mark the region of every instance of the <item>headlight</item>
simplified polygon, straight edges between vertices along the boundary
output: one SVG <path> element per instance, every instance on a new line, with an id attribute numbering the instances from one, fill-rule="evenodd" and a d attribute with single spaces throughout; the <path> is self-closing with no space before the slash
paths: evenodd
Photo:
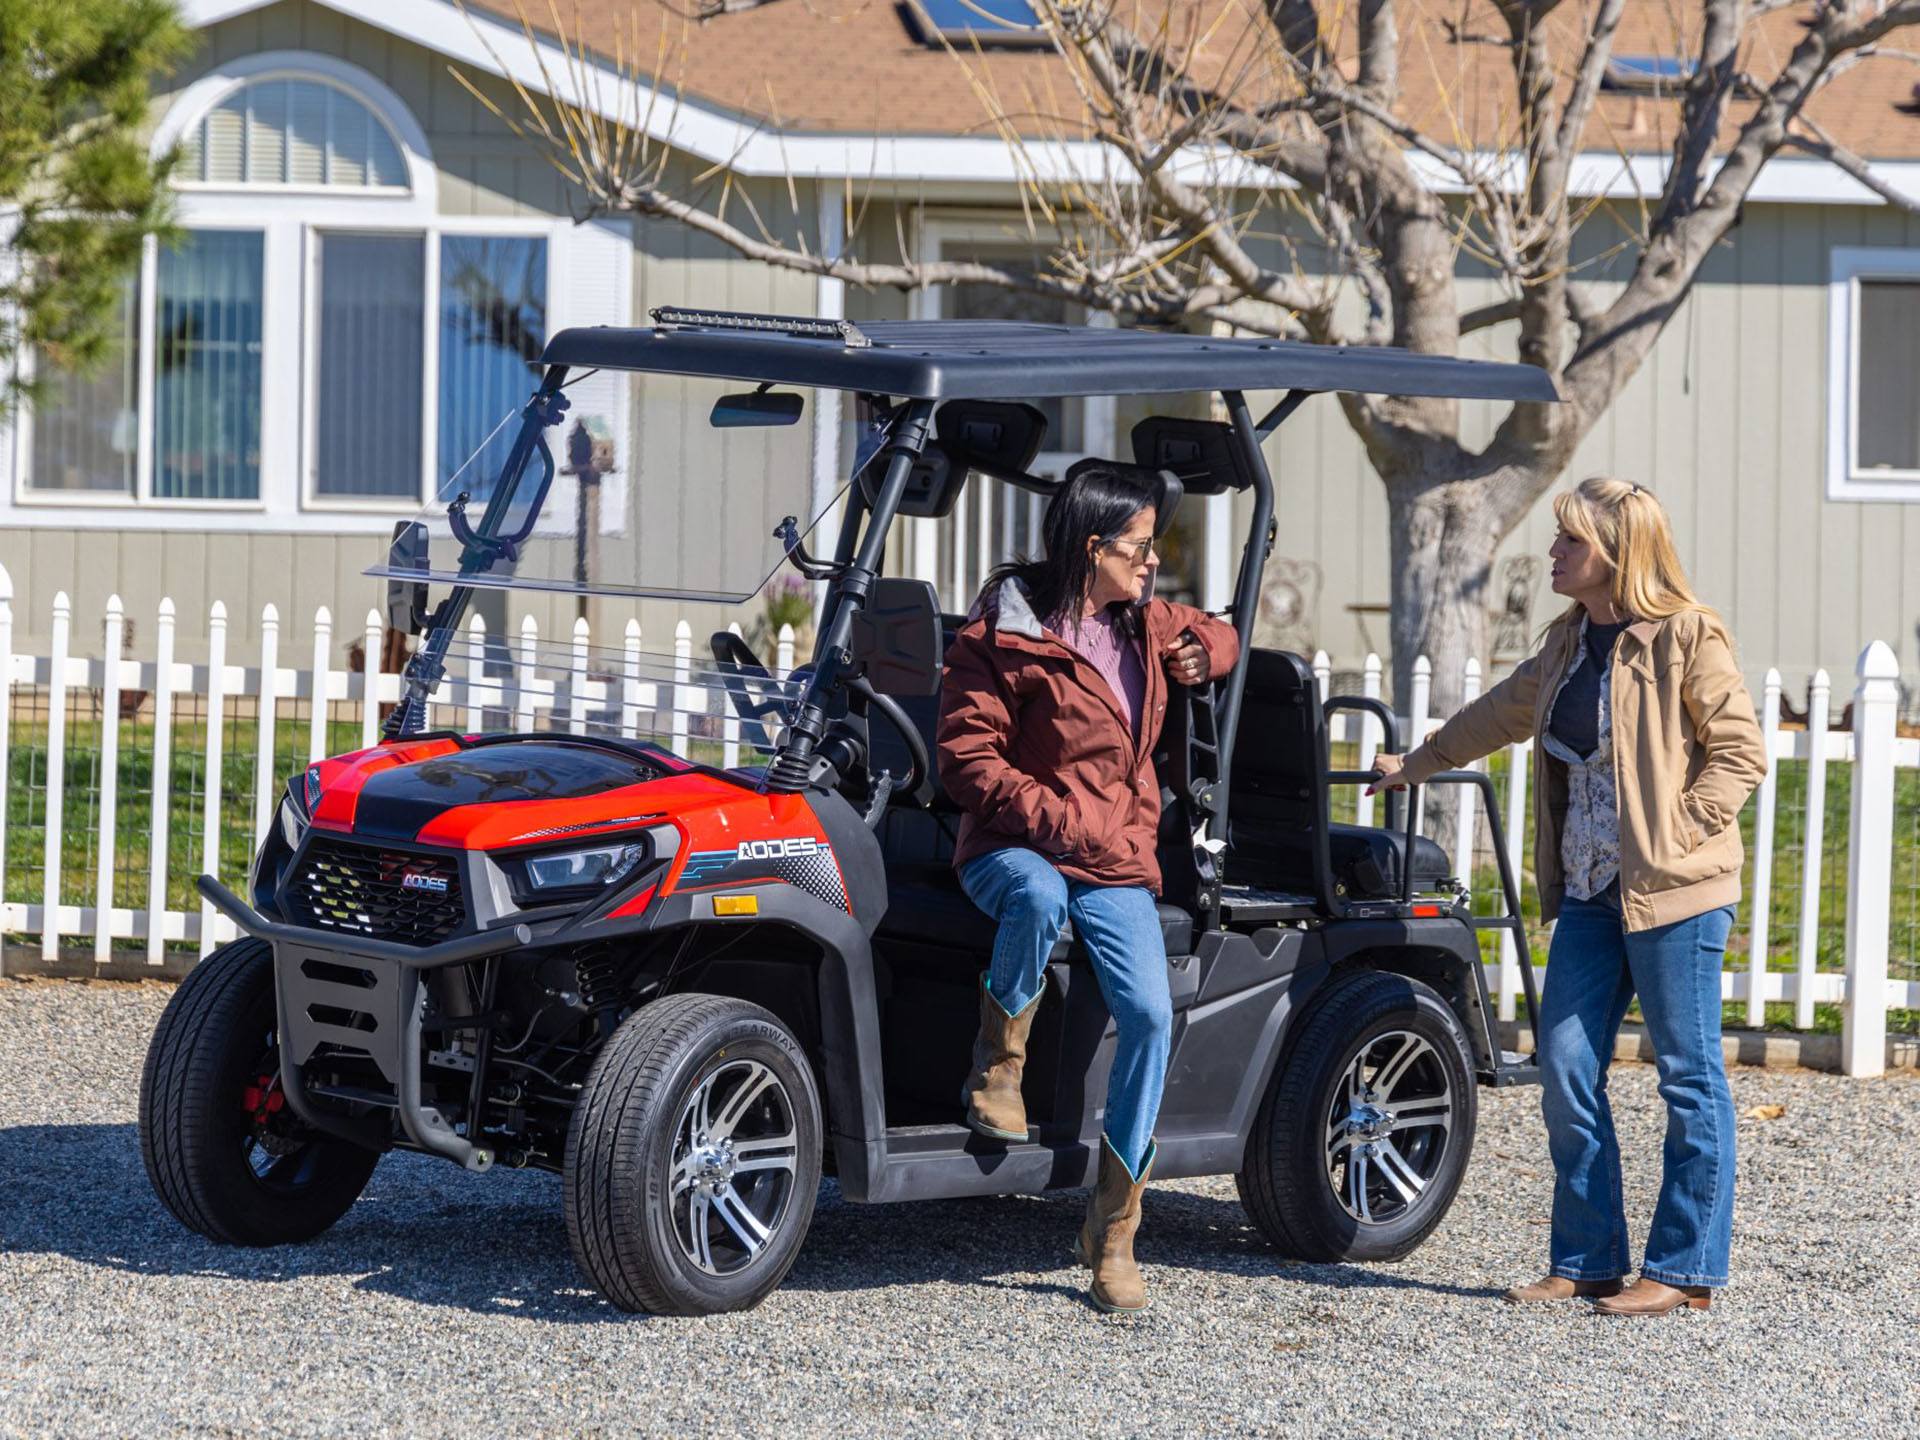
<path id="1" fill-rule="evenodd" d="M 296 803 L 290 793 L 278 806 L 278 816 L 281 835 L 290 850 L 297 850 L 308 826 L 308 812 Z"/>
<path id="2" fill-rule="evenodd" d="M 516 898 L 528 904 L 596 894 L 619 882 L 647 859 L 649 851 L 646 843 L 622 842 L 605 845 L 528 856 L 505 862 L 505 867 L 512 880 Z"/>

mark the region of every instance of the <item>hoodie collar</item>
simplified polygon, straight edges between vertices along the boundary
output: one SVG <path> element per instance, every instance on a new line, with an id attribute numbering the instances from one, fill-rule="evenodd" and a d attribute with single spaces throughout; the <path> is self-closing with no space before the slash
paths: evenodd
<path id="1" fill-rule="evenodd" d="M 1044 638 L 1044 629 L 1039 619 L 1034 613 L 1026 587 L 1017 577 L 1009 576 L 1001 582 L 996 600 L 995 629 L 1000 632 L 1019 635 L 1031 640 L 1038 641 Z"/>

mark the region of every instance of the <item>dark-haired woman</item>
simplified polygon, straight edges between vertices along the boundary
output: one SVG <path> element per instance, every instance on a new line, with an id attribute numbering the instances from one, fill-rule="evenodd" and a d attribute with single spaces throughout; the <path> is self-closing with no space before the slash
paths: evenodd
<path id="1" fill-rule="evenodd" d="M 1102 1310 L 1144 1309 L 1146 1292 L 1132 1253 L 1168 1057 L 1172 1021 L 1164 945 L 1154 901 L 1161 882 L 1155 851 L 1161 797 L 1150 754 L 1164 721 L 1168 681 L 1198 686 L 1230 670 L 1239 651 L 1234 629 L 1196 609 L 1152 598 L 1159 488 L 1152 472 L 1128 466 L 1083 463 L 1049 504 L 1043 527 L 1044 559 L 996 569 L 948 655 L 938 736 L 940 774 L 950 795 L 964 811 L 954 860 L 965 892 L 1001 927 L 981 990 L 981 1027 L 964 1096 L 967 1124 L 988 1138 L 1021 1142 L 1029 1133 L 1020 1087 L 1029 1034 L 1044 985 L 1046 959 L 1069 919 L 1091 960 L 1117 1030 L 1097 1183 L 1074 1253 L 1093 1272 L 1092 1299 Z"/>

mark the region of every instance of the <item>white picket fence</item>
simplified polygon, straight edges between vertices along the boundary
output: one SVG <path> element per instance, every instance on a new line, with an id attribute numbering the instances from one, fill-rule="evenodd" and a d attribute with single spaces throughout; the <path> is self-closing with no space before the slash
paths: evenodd
<path id="1" fill-rule="evenodd" d="M 37 900 L 0 903 L 0 931 L 38 936 L 42 959 L 53 962 L 69 937 L 91 937 L 96 961 L 106 962 L 116 942 L 141 942 L 149 964 L 159 965 L 168 941 L 196 944 L 201 955 L 236 932 L 210 905 L 170 909 L 168 861 L 174 723 L 153 725 L 151 819 L 143 904 L 130 905 L 124 876 L 115 894 L 120 724 L 121 694 L 144 690 L 154 716 L 174 717 L 177 699 L 198 696 L 203 757 L 197 869 L 237 884 L 242 876 L 222 872 L 222 836 L 237 823 L 256 844 L 270 822 L 282 777 L 275 772 L 275 736 L 298 721 L 280 712 L 306 702 L 307 754 L 320 759 L 343 712 L 357 716 L 360 742 L 375 743 L 382 706 L 399 700 L 400 676 L 335 668 L 336 646 L 346 638 L 323 606 L 297 642 L 308 666 L 282 665 L 282 626 L 272 604 L 261 614 L 256 665 L 229 659 L 226 608 L 216 601 L 206 615 L 206 664 L 175 661 L 177 615 L 171 600 L 158 607 L 151 658 L 106 660 L 73 654 L 71 608 L 64 592 L 53 597 L 48 655 L 14 654 L 11 580 L 0 567 L 0 787 L 5 792 L 18 689 L 45 707 L 45 834 Z M 1920 980 L 1891 978 L 1894 831 L 1915 821 L 1895 814 L 1895 769 L 1920 767 L 1920 741 L 1896 735 L 1897 672 L 1892 651 L 1875 641 L 1859 657 L 1852 732 L 1827 730 L 1830 684 L 1824 670 L 1814 677 L 1809 729 L 1781 728 L 1779 671 L 1769 671 L 1759 709 L 1772 763 L 1759 795 L 1744 954 L 1730 954 L 1722 995 L 1745 1002 L 1749 1023 L 1759 1024 L 1767 1001 L 1793 1001 L 1797 1027 L 1811 1026 L 1816 1001 L 1845 1007 L 1844 1064 L 1850 1073 L 1877 1073 L 1884 1059 L 1887 1007 L 1920 1008 Z M 576 621 L 564 643 L 543 642 L 528 615 L 505 652 L 476 617 L 431 702 L 443 724 L 479 731 L 491 716 L 522 729 L 550 726 L 654 737 L 684 755 L 703 733 L 716 737 L 723 765 L 740 762 L 739 722 L 717 687 L 702 682 L 689 624 L 677 625 L 670 654 L 648 655 L 636 620 L 625 626 L 618 649 L 594 650 L 586 620 Z M 96 694 L 101 718 L 94 816 L 91 905 L 62 903 L 64 765 L 69 749 L 69 696 Z M 1826 771 L 1833 762 L 1852 763 L 1844 974 L 1816 969 L 1821 923 Z M 1800 873 L 1776 879 L 1774 864 L 1779 761 L 1807 764 Z M 228 795 L 221 784 L 229 699 L 249 700 L 255 745 L 250 799 Z M 1785 973 L 1768 969 L 1770 901 L 1776 882 L 1799 887 L 1797 967 Z M 1522 873 L 1530 744 L 1510 750 L 1502 814 L 1513 870 Z M 1504 934 L 1500 959 L 1487 970 L 1504 1019 L 1512 1019 L 1521 994 L 1520 957 Z M 1403 737 L 1430 733 L 1431 666 L 1421 658 L 1401 726 Z M 1377 723 L 1353 712 L 1334 718 L 1335 741 L 1358 740 L 1359 768 L 1368 768 L 1380 742 Z M 1477 805 L 1462 804 L 1452 840 L 1457 874 L 1473 875 Z M 117 598 L 108 604 L 102 656 L 122 656 L 125 618 Z M 376 666 L 385 636 L 378 612 L 366 614 L 362 653 Z M 1382 696 L 1382 662 L 1370 655 L 1362 668 L 1361 693 Z M 794 666 L 792 630 L 783 626 L 775 670 L 784 677 Z M 1480 667 L 1469 661 L 1462 693 L 1480 693 Z M 1313 663 L 1325 694 L 1334 670 L 1322 652 Z M 1358 798 L 1358 821 L 1371 823 L 1375 801 Z M 0 898 L 6 895 L 7 846 L 0 844 Z M 1902 970 L 1912 972 L 1920 957 L 1902 953 Z"/>
<path id="2" fill-rule="evenodd" d="M 1896 656 L 1884 642 L 1874 641 L 1858 657 L 1851 731 L 1830 730 L 1831 680 L 1824 668 L 1811 678 L 1806 729 L 1786 729 L 1781 726 L 1782 679 L 1777 667 L 1767 670 L 1758 710 L 1770 766 L 1756 797 L 1755 841 L 1749 862 L 1744 956 L 1730 951 L 1722 979 L 1723 1000 L 1745 1002 L 1747 1024 L 1759 1027 L 1768 1001 L 1793 1001 L 1795 1029 L 1811 1028 L 1819 1001 L 1843 1006 L 1842 1067 L 1847 1074 L 1872 1075 L 1884 1071 L 1888 1008 L 1920 1008 L 1920 981 L 1888 977 L 1896 957 L 1908 971 L 1920 966 L 1920 954 L 1893 955 L 1894 854 L 1898 826 L 1917 829 L 1914 817 L 1895 814 L 1896 769 L 1920 769 L 1920 739 L 1898 736 L 1899 685 Z M 1781 761 L 1802 761 L 1807 765 L 1798 888 L 1796 968 L 1785 973 L 1768 969 Z M 1827 766 L 1835 761 L 1853 765 L 1845 910 L 1845 973 L 1816 970 L 1822 913 Z M 1510 747 L 1502 819 L 1512 871 L 1522 875 L 1531 741 Z M 1424 656 L 1416 660 L 1408 710 L 1398 718 L 1403 745 L 1430 734 L 1444 717 L 1429 716 L 1432 668 Z M 1501 1019 L 1513 1020 L 1523 990 L 1515 944 L 1502 932 L 1500 961 L 1488 967 L 1488 984 L 1497 994 Z M 1358 769 L 1369 769 L 1381 741 L 1378 722 L 1356 712 L 1340 712 L 1330 724 L 1335 743 L 1358 741 Z M 1456 875 L 1473 875 L 1478 804 L 1462 803 L 1456 812 L 1452 851 Z M 1362 670 L 1362 694 L 1381 697 L 1382 661 L 1369 654 Z M 1462 697 L 1469 701 L 1482 691 L 1481 666 L 1469 659 L 1463 676 Z M 1312 662 L 1323 697 L 1331 689 L 1332 665 L 1323 651 Z M 1362 795 L 1357 804 L 1357 823 L 1372 824 L 1374 801 Z"/>

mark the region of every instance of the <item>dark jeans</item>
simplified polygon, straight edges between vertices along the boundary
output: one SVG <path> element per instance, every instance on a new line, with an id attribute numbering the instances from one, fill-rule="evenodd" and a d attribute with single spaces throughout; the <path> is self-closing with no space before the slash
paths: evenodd
<path id="1" fill-rule="evenodd" d="M 1556 1177 L 1551 1234 L 1551 1272 L 1578 1281 L 1624 1276 L 1630 1265 L 1616 1138 L 1605 1079 L 1623 1016 L 1636 994 L 1656 1051 L 1660 1093 L 1668 1108 L 1661 1188 L 1646 1243 L 1643 1277 L 1671 1285 L 1721 1286 L 1727 1283 L 1735 1172 L 1735 1119 L 1721 1054 L 1721 970 L 1734 911 L 1725 907 L 1653 930 L 1625 932 L 1618 910 L 1603 901 L 1564 900 L 1552 941 L 1540 1017 L 1542 1104 Z"/>

